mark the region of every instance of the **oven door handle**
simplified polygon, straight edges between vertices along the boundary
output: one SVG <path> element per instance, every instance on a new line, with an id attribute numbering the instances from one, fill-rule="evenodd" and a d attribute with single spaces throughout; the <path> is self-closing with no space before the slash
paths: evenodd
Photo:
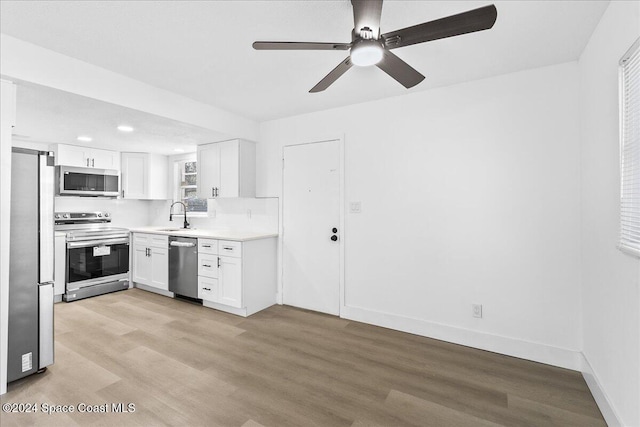
<path id="1" fill-rule="evenodd" d="M 125 238 L 112 239 L 100 240 L 101 239 L 96 240 L 82 241 L 67 242 L 67 247 L 68 249 L 88 247 L 95 246 L 103 246 L 119 244 L 129 244 L 129 237 Z"/>

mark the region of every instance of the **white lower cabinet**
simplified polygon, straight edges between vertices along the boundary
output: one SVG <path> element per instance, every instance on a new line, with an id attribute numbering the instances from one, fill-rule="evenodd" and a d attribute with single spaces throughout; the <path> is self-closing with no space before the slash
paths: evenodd
<path id="1" fill-rule="evenodd" d="M 243 242 L 204 239 L 199 239 L 198 268 L 198 297 L 203 300 L 204 306 L 243 316 L 247 316 L 275 304 L 276 300 L 276 238 L 270 238 Z"/>
<path id="2" fill-rule="evenodd" d="M 132 280 L 134 283 L 144 285 L 164 291 L 168 291 L 168 236 L 164 236 L 151 234 L 133 233 L 133 257 Z"/>
<path id="3" fill-rule="evenodd" d="M 242 308 L 242 262 L 241 258 L 236 258 L 221 256 L 220 258 L 219 289 L 218 302 L 227 305 L 238 308 Z"/>
<path id="4" fill-rule="evenodd" d="M 147 284 L 150 282 L 151 272 L 151 261 L 148 256 L 148 252 L 149 248 L 145 245 L 137 244 L 133 244 L 133 257 L 132 280 L 136 283 Z"/>

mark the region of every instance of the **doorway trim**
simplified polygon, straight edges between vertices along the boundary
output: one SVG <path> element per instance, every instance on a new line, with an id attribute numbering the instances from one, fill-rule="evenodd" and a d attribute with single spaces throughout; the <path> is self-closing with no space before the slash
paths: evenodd
<path id="1" fill-rule="evenodd" d="M 333 137 L 318 138 L 299 143 L 283 144 L 281 151 L 281 183 L 279 203 L 280 216 L 279 225 L 279 239 L 278 258 L 279 256 L 278 269 L 277 304 L 283 305 L 284 243 L 284 226 L 283 222 L 284 214 L 284 150 L 288 147 L 313 144 L 334 141 L 338 141 L 339 161 L 339 226 L 341 231 L 339 235 L 339 312 L 338 316 L 342 317 L 345 312 L 345 239 L 347 232 L 345 224 L 345 139 L 343 134 Z"/>

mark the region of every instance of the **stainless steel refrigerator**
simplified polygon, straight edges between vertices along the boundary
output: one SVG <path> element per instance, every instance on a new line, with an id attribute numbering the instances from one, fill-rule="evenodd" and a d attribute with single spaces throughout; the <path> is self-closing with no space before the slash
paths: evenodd
<path id="1" fill-rule="evenodd" d="M 53 363 L 54 357 L 53 316 L 54 284 L 54 175 L 53 156 L 46 152 L 17 148 L 12 149 L 10 256 L 9 285 L 8 353 L 7 380 L 11 382 L 42 370 Z"/>

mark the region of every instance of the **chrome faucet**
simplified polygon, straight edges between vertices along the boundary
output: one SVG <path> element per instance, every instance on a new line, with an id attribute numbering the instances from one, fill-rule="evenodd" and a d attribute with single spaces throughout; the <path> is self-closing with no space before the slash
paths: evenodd
<path id="1" fill-rule="evenodd" d="M 179 201 L 173 203 L 170 208 L 170 216 L 169 220 L 172 221 L 172 218 L 174 214 L 172 213 L 172 209 L 175 204 L 182 204 L 183 208 L 184 216 L 184 223 L 183 228 L 187 229 L 190 225 L 188 221 L 187 220 L 187 209 L 186 205 L 183 202 Z"/>

